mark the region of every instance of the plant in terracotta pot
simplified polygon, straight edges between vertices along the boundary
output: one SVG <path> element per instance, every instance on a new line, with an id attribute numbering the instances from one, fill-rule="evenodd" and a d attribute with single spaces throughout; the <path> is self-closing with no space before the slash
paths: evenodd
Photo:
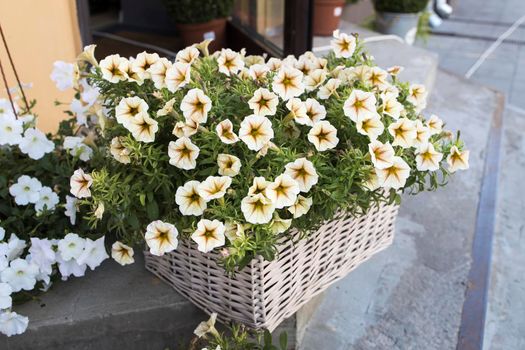
<path id="1" fill-rule="evenodd" d="M 374 0 L 374 7 L 377 13 L 375 23 L 376 29 L 382 33 L 397 35 L 405 40 L 409 44 L 413 44 L 417 33 L 418 23 L 421 14 L 427 6 L 428 0 Z"/>
<path id="2" fill-rule="evenodd" d="M 221 48 L 225 45 L 225 35 L 226 19 L 230 14 L 233 8 L 234 0 L 163 0 L 168 11 L 175 21 L 181 36 L 183 45 L 188 46 L 202 41 L 208 39 L 214 39 L 210 46 L 210 50 L 214 51 Z"/>
<path id="3" fill-rule="evenodd" d="M 346 2 L 345 0 L 314 0 L 314 5 L 313 34 L 319 36 L 331 36 L 334 30 L 338 29 L 343 8 Z"/>

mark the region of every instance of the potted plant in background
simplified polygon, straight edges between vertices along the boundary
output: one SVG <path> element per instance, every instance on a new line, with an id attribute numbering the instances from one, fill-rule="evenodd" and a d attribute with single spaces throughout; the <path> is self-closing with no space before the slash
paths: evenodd
<path id="1" fill-rule="evenodd" d="M 313 34 L 319 36 L 328 36 L 332 35 L 333 31 L 339 28 L 340 20 L 341 15 L 343 11 L 343 7 L 345 4 L 345 0 L 314 0 L 314 7 Z M 355 0 L 351 1 L 355 3 Z"/>
<path id="2" fill-rule="evenodd" d="M 415 40 L 418 28 L 418 23 L 421 13 L 427 7 L 428 0 L 374 0 L 374 6 L 376 13 L 375 25 L 377 30 L 382 33 L 396 35 L 404 39 L 406 43 L 412 45 Z"/>
<path id="3" fill-rule="evenodd" d="M 225 46 L 225 36 L 226 20 L 233 8 L 234 0 L 163 0 L 168 11 L 175 21 L 184 46 L 188 46 L 208 39 L 214 39 L 210 46 L 210 50 L 214 51 Z"/>

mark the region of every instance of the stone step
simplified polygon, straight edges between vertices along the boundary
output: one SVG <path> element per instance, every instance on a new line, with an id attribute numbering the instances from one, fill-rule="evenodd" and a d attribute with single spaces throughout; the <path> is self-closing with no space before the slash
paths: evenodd
<path id="1" fill-rule="evenodd" d="M 448 130 L 462 129 L 462 137 L 470 150 L 470 170 L 458 173 L 447 186 L 435 192 L 423 193 L 416 197 L 404 196 L 396 226 L 396 234 L 391 247 L 373 257 L 340 282 L 332 286 L 306 326 L 298 348 L 302 350 L 327 349 L 335 350 L 352 349 L 455 349 L 458 338 L 458 333 L 471 259 L 471 252 L 484 164 L 486 143 L 492 116 L 500 102 L 497 92 L 440 70 L 426 111 L 436 114 L 446 120 Z"/>
<path id="2" fill-rule="evenodd" d="M 388 39 L 389 40 L 371 41 L 366 43 L 367 50 L 373 55 L 377 64 L 384 69 L 396 65 L 402 66 L 406 69 L 400 75 L 401 80 L 410 82 L 424 84 L 430 92 L 434 84 L 438 68 L 438 55 L 425 49 L 405 44 L 396 40 Z M 346 33 L 358 33 L 361 38 L 368 39 L 382 35 L 346 21 L 341 21 L 340 31 Z M 320 54 L 327 53 L 330 45 L 331 37 L 314 37 L 313 46 L 315 52 Z"/>

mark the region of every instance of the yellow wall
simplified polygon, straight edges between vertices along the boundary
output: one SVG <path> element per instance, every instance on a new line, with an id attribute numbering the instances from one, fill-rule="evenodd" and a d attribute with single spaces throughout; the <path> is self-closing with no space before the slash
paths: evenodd
<path id="1" fill-rule="evenodd" d="M 78 24 L 75 0 L 0 0 L 0 22 L 5 35 L 19 75 L 23 83 L 33 83 L 33 88 L 25 91 L 29 98 L 38 100 L 35 112 L 39 117 L 38 126 L 47 132 L 56 130 L 58 121 L 65 116 L 62 112 L 64 106 L 53 106 L 56 99 L 68 103 L 72 97 L 71 91 L 60 92 L 49 78 L 52 68 L 53 62 L 57 60 L 73 61 L 81 49 L 81 43 Z M 4 48 L 0 44 L 0 59 L 4 68 L 8 73 L 8 79 L 10 86 L 15 86 L 16 82 L 10 68 Z M 5 89 L 1 83 L 0 96 L 6 97 Z"/>

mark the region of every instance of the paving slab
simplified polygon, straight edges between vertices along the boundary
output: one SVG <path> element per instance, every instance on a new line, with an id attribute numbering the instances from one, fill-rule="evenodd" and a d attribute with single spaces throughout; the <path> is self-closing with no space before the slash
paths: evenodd
<path id="1" fill-rule="evenodd" d="M 501 168 L 497 204 L 491 275 L 484 342 L 484 350 L 525 349 L 525 219 L 525 188 L 523 184 L 523 178 L 525 166 L 525 137 L 523 133 L 525 129 L 525 115 L 506 110 L 505 115 Z"/>
<path id="2" fill-rule="evenodd" d="M 496 106 L 496 92 L 444 72 L 439 71 L 428 111 L 441 116 L 451 130 L 462 129 L 462 136 L 471 150 L 470 171 L 457 174 L 446 187 L 433 193 L 424 193 L 414 197 L 405 194 L 396 226 L 396 234 L 393 246 L 378 254 L 330 289 L 306 328 L 303 340 L 299 348 L 303 350 L 326 349 L 336 350 L 359 349 L 417 349 L 436 350 L 455 349 L 456 345 L 467 278 L 471 260 L 470 255 L 483 169 L 486 142 L 490 124 L 490 117 Z"/>

